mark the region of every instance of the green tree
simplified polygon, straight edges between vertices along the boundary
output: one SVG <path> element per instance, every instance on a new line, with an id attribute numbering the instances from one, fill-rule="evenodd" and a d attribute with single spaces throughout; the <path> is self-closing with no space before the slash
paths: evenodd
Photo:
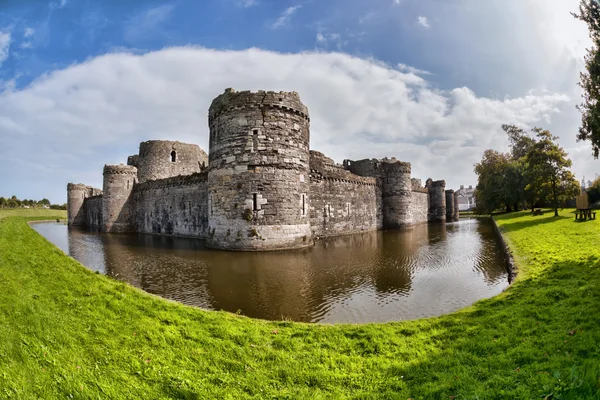
<path id="1" fill-rule="evenodd" d="M 506 173 L 509 163 L 509 155 L 489 149 L 484 152 L 481 162 L 474 165 L 474 171 L 478 176 L 478 183 L 476 189 L 477 196 L 476 196 L 478 208 L 486 213 L 490 213 L 497 209 L 505 207 L 510 207 L 510 199 L 507 199 L 507 191 L 505 185 L 505 179 Z"/>
<path id="2" fill-rule="evenodd" d="M 600 152 L 600 55 L 599 51 L 600 45 L 600 5 L 597 0 L 581 0 L 579 7 L 579 14 L 572 14 L 577 18 L 587 23 L 589 34 L 592 44 L 585 58 L 585 71 L 580 73 L 580 80 L 579 84 L 583 90 L 583 103 L 577 107 L 582 114 L 582 122 L 577 137 L 578 140 L 588 140 L 592 143 L 593 154 L 596 159 Z"/>
<path id="3" fill-rule="evenodd" d="M 568 198 L 576 196 L 579 192 L 579 184 L 569 169 L 572 163 L 567 154 L 555 141 L 559 138 L 554 136 L 547 130 L 540 128 L 534 128 L 537 138 L 534 145 L 530 149 L 525 157 L 527 164 L 528 189 L 537 199 L 542 200 L 547 199 L 552 201 L 553 207 L 555 212 L 555 216 L 558 216 L 558 207 L 560 203 Z"/>
<path id="4" fill-rule="evenodd" d="M 589 184 L 587 189 L 586 191 L 588 194 L 588 199 L 590 203 L 595 203 L 599 201 L 600 201 L 600 177 L 599 177 Z"/>
<path id="5" fill-rule="evenodd" d="M 7 204 L 7 199 L 3 198 L 5 197 L 0 197 L 0 208 L 6 208 Z"/>

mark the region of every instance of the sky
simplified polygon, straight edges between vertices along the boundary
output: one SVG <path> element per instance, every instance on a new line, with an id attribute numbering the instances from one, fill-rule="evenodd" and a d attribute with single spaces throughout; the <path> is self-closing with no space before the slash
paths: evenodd
<path id="1" fill-rule="evenodd" d="M 577 86 L 589 40 L 586 25 L 571 16 L 578 6 L 579 0 L 179 0 L 168 1 L 2 0 L 0 4 L 0 195 L 65 202 L 67 182 L 84 183 L 101 189 L 103 164 L 126 163 L 128 155 L 137 154 L 140 141 L 160 139 L 195 143 L 208 150 L 207 110 L 212 99 L 229 87 L 239 90 L 298 91 L 311 116 L 311 147 L 336 160 L 393 157 L 412 163 L 412 177 L 445 179 L 449 189 L 478 183 L 472 168 L 487 148 L 508 152 L 508 140 L 500 125 L 514 124 L 528 130 L 537 126 L 550 130 L 573 159 L 573 170 L 578 179 L 593 180 L 600 171 L 600 161 L 593 159 L 590 143 L 575 141 L 581 118 L 575 107 L 581 100 L 581 89 Z"/>

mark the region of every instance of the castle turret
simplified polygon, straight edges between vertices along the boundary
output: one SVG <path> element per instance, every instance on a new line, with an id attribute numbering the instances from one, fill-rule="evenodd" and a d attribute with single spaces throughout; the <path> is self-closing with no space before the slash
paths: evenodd
<path id="1" fill-rule="evenodd" d="M 433 181 L 430 179 L 428 179 L 426 185 L 428 189 L 429 195 L 429 211 L 428 220 L 431 222 L 442 222 L 446 220 L 446 207 L 445 184 L 444 180 L 437 181 Z"/>
<path id="2" fill-rule="evenodd" d="M 103 231 L 108 232 L 127 232 L 133 230 L 133 213 L 131 195 L 134 185 L 137 181 L 137 168 L 130 166 L 121 164 L 119 165 L 105 165 L 103 173 L 103 198 L 102 209 Z"/>
<path id="3" fill-rule="evenodd" d="M 209 247 L 240 250 L 267 250 L 306 247 L 312 244 L 309 216 L 309 120 L 308 111 L 296 92 L 236 92 L 232 89 L 228 89 L 212 101 L 209 111 L 210 145 L 209 149 L 208 198 L 209 230 L 207 242 Z"/>
<path id="4" fill-rule="evenodd" d="M 176 141 L 153 140 L 140 143 L 139 157 L 131 156 L 128 159 L 128 164 L 138 167 L 138 178 L 140 183 L 182 175 L 190 175 L 201 171 L 207 165 L 208 157 L 204 151 L 197 145 L 184 143 Z"/>
<path id="5" fill-rule="evenodd" d="M 396 228 L 411 225 L 412 221 L 410 212 L 412 184 L 411 179 L 411 167 L 410 163 L 384 159 L 381 164 L 382 168 L 382 192 L 383 228 Z"/>
<path id="6" fill-rule="evenodd" d="M 446 211 L 446 221 L 449 222 L 454 221 L 454 216 L 455 212 L 454 208 L 455 204 L 455 199 L 454 190 L 450 189 L 445 191 Z"/>
<path id="7" fill-rule="evenodd" d="M 69 183 L 67 186 L 67 201 L 68 221 L 68 225 L 71 226 L 84 225 L 85 223 L 84 199 L 87 197 L 88 189 L 86 185 Z"/>

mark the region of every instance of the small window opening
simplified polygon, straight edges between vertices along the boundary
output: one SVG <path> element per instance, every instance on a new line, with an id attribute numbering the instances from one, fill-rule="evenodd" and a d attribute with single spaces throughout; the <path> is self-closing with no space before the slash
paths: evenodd
<path id="1" fill-rule="evenodd" d="M 253 211 L 257 211 L 258 209 L 258 202 L 257 193 L 253 193 Z"/>
<path id="2" fill-rule="evenodd" d="M 347 203 L 347 215 L 350 216 L 350 203 Z"/>
<path id="3" fill-rule="evenodd" d="M 279 101 L 282 102 L 283 100 L 283 98 L 279 98 Z"/>
<path id="4" fill-rule="evenodd" d="M 259 132 L 258 129 L 254 129 L 253 131 L 253 135 L 258 135 Z"/>
<path id="5" fill-rule="evenodd" d="M 131 188 L 130 187 L 130 182 L 131 181 L 127 180 L 127 189 Z"/>
<path id="6" fill-rule="evenodd" d="M 329 217 L 331 217 L 331 205 L 329 204 L 327 204 L 326 211 L 326 215 Z"/>
<path id="7" fill-rule="evenodd" d="M 302 215 L 305 215 L 306 214 L 305 201 L 305 194 L 302 194 Z"/>
<path id="8" fill-rule="evenodd" d="M 171 154 L 171 162 L 176 162 L 177 156 L 176 151 L 172 151 Z"/>

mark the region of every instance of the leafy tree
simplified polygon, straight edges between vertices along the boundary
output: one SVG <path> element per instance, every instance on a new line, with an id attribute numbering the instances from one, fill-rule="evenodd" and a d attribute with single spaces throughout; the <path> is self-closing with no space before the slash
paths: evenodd
<path id="1" fill-rule="evenodd" d="M 576 196 L 579 192 L 579 184 L 569 169 L 572 163 L 564 149 L 555 142 L 558 138 L 552 135 L 548 130 L 544 130 L 540 128 L 535 128 L 532 130 L 536 133 L 537 139 L 528 152 L 525 158 L 527 163 L 528 188 L 535 197 L 541 200 L 551 199 L 556 216 L 558 216 L 558 209 L 559 203 L 567 199 Z"/>
<path id="2" fill-rule="evenodd" d="M 599 51 L 600 45 L 600 5 L 597 0 L 581 0 L 578 14 L 572 15 L 588 24 L 589 37 L 592 41 L 592 45 L 585 57 L 585 71 L 580 73 L 580 85 L 584 91 L 583 96 L 583 103 L 577 107 L 582 114 L 582 123 L 577 136 L 577 140 L 590 140 L 592 146 L 594 158 L 598 158 L 600 151 L 600 55 Z"/>
<path id="3" fill-rule="evenodd" d="M 598 177 L 592 182 L 588 184 L 587 192 L 588 194 L 588 199 L 590 203 L 595 203 L 599 201 L 600 201 L 600 177 Z"/>
<path id="4" fill-rule="evenodd" d="M 474 170 L 478 177 L 478 183 L 476 188 L 477 198 L 477 206 L 485 211 L 490 213 L 497 209 L 510 204 L 510 200 L 506 199 L 507 192 L 505 186 L 505 176 L 509 161 L 509 155 L 489 149 L 484 152 L 481 162 L 474 165 Z"/>
<path id="5" fill-rule="evenodd" d="M 43 205 L 47 205 L 49 206 L 51 204 L 49 200 L 45 198 L 44 198 L 39 202 Z"/>
<path id="6" fill-rule="evenodd" d="M 0 208 L 5 208 L 7 205 L 7 199 L 3 198 L 5 197 L 0 197 Z"/>

